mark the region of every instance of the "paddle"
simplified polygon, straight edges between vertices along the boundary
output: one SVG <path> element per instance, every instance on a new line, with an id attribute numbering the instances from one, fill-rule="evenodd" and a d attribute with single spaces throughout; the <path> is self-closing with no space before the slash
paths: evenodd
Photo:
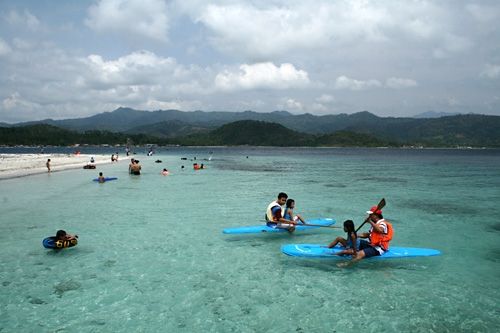
<path id="1" fill-rule="evenodd" d="M 318 227 L 335 228 L 342 228 L 344 227 L 336 226 L 330 226 L 314 224 L 310 224 L 304 223 L 306 224 L 298 223 L 297 222 L 296 226 L 301 226 L 299 225 L 307 226 Z"/>
<path id="2" fill-rule="evenodd" d="M 335 228 L 342 228 L 344 227 L 336 226 L 329 226 L 316 224 L 300 223 L 296 223 L 296 226 L 301 226 L 299 225 L 305 226 L 318 227 Z M 267 220 L 266 221 L 267 223 Z"/>
<path id="3" fill-rule="evenodd" d="M 382 198 L 378 205 L 377 206 L 376 210 L 380 210 L 381 209 L 385 206 L 386 202 L 385 203 L 385 198 Z M 358 227 L 355 232 L 357 233 L 364 225 L 369 220 L 371 213 L 359 227 Z"/>

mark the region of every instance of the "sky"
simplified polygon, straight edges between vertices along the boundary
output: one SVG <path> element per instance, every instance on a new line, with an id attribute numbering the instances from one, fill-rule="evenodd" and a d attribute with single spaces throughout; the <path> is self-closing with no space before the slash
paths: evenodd
<path id="1" fill-rule="evenodd" d="M 163 0 L 0 0 L 0 122 L 12 123 L 45 119 L 79 118 L 110 111 L 122 106 L 140 110 L 223 111 L 245 111 L 270 112 L 283 109 L 294 114 L 310 113 L 320 115 L 367 111 L 382 117 L 406 117 L 429 111 L 453 113 L 476 113 L 500 116 L 500 1 L 352 0 L 257 0 L 253 1 Z"/>

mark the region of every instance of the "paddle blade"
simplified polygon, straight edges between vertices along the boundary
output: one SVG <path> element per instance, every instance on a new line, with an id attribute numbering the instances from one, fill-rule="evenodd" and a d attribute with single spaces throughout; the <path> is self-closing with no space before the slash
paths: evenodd
<path id="1" fill-rule="evenodd" d="M 382 209 L 384 206 L 385 208 L 386 203 L 385 198 L 382 198 L 378 205 L 377 206 L 377 210 Z"/>

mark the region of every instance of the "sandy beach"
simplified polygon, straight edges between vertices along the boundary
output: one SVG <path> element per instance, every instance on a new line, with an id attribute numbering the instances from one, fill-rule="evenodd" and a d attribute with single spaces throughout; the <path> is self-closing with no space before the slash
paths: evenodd
<path id="1" fill-rule="evenodd" d="M 82 168 L 89 163 L 92 156 L 96 165 L 112 163 L 110 155 L 99 155 L 81 154 L 77 155 L 73 154 L 0 154 L 0 180 L 5 179 L 26 176 L 48 172 L 46 165 L 47 159 L 51 159 L 51 172 L 56 172 L 64 170 Z"/>

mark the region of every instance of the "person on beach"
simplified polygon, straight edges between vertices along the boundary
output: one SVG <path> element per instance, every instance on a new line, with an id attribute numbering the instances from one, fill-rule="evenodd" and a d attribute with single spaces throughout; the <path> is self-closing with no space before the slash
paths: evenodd
<path id="1" fill-rule="evenodd" d="M 347 239 L 339 236 L 326 247 L 331 248 L 336 246 L 337 244 L 341 244 L 345 249 L 334 254 L 338 255 L 351 255 L 355 256 L 357 254 L 358 246 L 359 241 L 358 240 L 357 234 L 355 230 L 354 222 L 351 220 L 346 220 L 343 224 L 344 231 L 347 233 Z"/>
<path id="2" fill-rule="evenodd" d="M 91 165 L 92 164 L 95 163 L 94 157 L 92 156 L 90 160 Z"/>
<path id="3" fill-rule="evenodd" d="M 383 255 L 389 248 L 389 244 L 393 236 L 393 228 L 391 222 L 383 218 L 382 211 L 377 206 L 373 206 L 370 210 L 365 213 L 369 214 L 367 220 L 371 226 L 369 232 L 359 234 L 358 237 L 368 239 L 368 241 L 364 239 L 360 240 L 358 252 L 352 257 L 351 264 L 366 258 Z M 339 266 L 341 267 L 349 265 L 350 263 L 340 263 Z"/>
<path id="4" fill-rule="evenodd" d="M 51 168 L 50 163 L 51 165 L 51 159 L 48 159 L 46 163 L 46 166 L 48 170 L 48 174 L 49 173 L 51 172 Z"/>
<path id="5" fill-rule="evenodd" d="M 102 172 L 99 172 L 98 182 L 100 183 L 104 183 L 105 181 L 105 177 L 104 177 Z"/>
<path id="6" fill-rule="evenodd" d="M 265 217 L 267 226 L 274 228 L 280 228 L 288 230 L 291 233 L 295 231 L 295 227 L 296 223 L 295 221 L 289 220 L 283 217 L 282 210 L 282 206 L 285 204 L 288 197 L 287 193 L 279 192 L 277 200 L 270 203 L 267 208 Z"/>
<path id="7" fill-rule="evenodd" d="M 129 173 L 133 175 L 140 175 L 141 173 L 141 169 L 142 169 L 140 165 L 138 160 L 132 159 L 130 164 L 129 167 Z"/>
<path id="8" fill-rule="evenodd" d="M 306 223 L 303 218 L 299 215 L 294 215 L 293 209 L 295 208 L 295 203 L 294 199 L 288 199 L 286 202 L 285 211 L 284 209 L 283 217 L 288 220 L 297 221 L 301 221 L 303 225 L 304 224 Z"/>

